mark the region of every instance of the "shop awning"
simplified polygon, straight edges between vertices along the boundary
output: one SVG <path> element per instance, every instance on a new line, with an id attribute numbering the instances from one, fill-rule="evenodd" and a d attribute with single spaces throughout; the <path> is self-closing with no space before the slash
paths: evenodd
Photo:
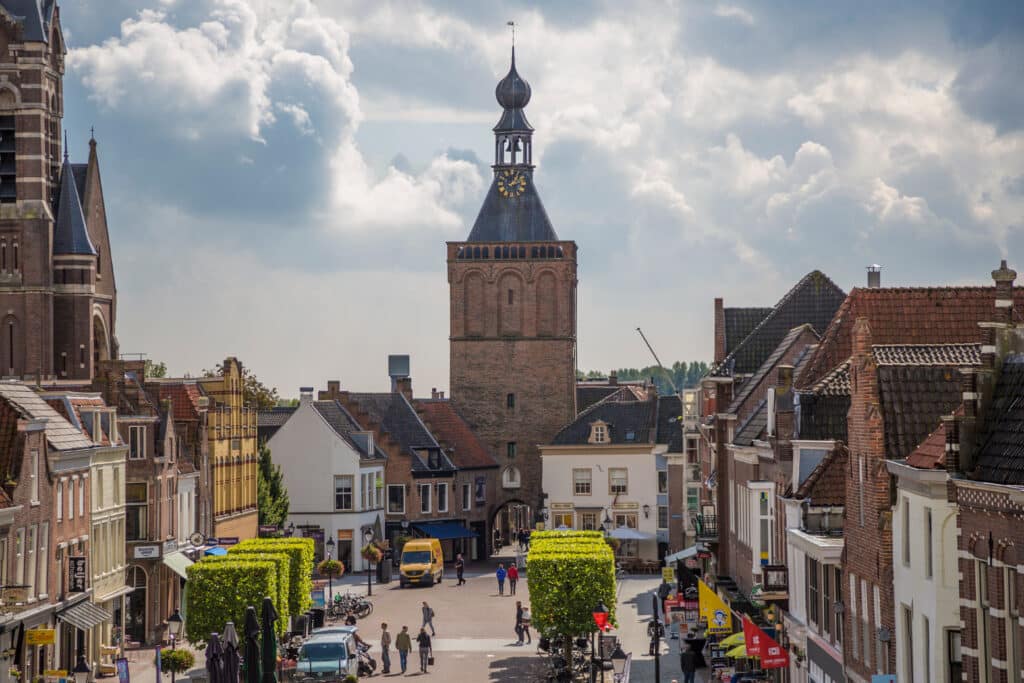
<path id="1" fill-rule="evenodd" d="M 163 563 L 182 578 L 187 578 L 187 568 L 195 563 L 179 551 L 166 554 L 163 558 Z"/>
<path id="2" fill-rule="evenodd" d="M 468 529 L 456 522 L 437 522 L 433 523 L 421 523 L 412 525 L 416 530 L 424 534 L 428 537 L 436 538 L 440 540 L 467 538 L 473 538 L 479 535 L 475 532 Z"/>
<path id="3" fill-rule="evenodd" d="M 56 614 L 57 618 L 83 631 L 87 631 L 104 622 L 110 620 L 111 614 L 86 599 L 67 609 Z"/>
<path id="4" fill-rule="evenodd" d="M 707 552 L 707 548 L 702 542 L 681 551 L 668 555 L 664 559 L 666 564 L 683 560 L 697 556 L 701 552 Z"/>

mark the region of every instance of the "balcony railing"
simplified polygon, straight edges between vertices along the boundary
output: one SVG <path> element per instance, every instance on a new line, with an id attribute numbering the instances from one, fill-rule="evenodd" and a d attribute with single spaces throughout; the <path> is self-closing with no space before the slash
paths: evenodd
<path id="1" fill-rule="evenodd" d="M 717 517 L 713 515 L 703 515 L 699 514 L 694 517 L 694 524 L 698 540 L 706 540 L 717 541 L 718 537 L 717 521 Z"/>

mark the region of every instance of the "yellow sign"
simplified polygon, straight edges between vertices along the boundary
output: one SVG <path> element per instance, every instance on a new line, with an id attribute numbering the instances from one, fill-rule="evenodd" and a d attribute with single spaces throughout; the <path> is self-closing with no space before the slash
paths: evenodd
<path id="1" fill-rule="evenodd" d="M 706 620 L 709 633 L 727 633 L 732 631 L 732 622 L 731 611 L 722 599 L 703 582 L 699 580 L 699 612 L 702 618 Z"/>
<path id="2" fill-rule="evenodd" d="M 68 670 L 45 670 L 43 675 L 46 677 L 64 678 L 68 678 Z"/>
<path id="3" fill-rule="evenodd" d="M 675 571 L 674 567 L 668 566 L 662 568 L 662 574 L 663 582 L 667 583 L 671 583 L 675 582 Z"/>
<path id="4" fill-rule="evenodd" d="M 31 646 L 50 645 L 55 644 L 55 635 L 56 631 L 52 629 L 35 628 L 25 631 L 26 640 L 26 644 Z"/>

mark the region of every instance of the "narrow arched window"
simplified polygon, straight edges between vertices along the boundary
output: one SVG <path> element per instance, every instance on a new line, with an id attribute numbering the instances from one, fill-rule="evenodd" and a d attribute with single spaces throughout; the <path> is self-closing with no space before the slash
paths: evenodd
<path id="1" fill-rule="evenodd" d="M 507 297 L 508 305 L 513 305 L 514 303 L 514 290 L 512 289 L 508 289 L 507 292 Z"/>
<path id="2" fill-rule="evenodd" d="M 17 242 L 13 242 L 13 269 L 16 273 L 19 269 L 19 246 Z"/>
<path id="3" fill-rule="evenodd" d="M 102 275 L 102 248 L 97 248 L 97 275 Z"/>

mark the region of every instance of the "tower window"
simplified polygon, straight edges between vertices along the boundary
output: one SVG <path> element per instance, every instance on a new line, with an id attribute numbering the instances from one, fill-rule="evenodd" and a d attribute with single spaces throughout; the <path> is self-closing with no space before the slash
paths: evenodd
<path id="1" fill-rule="evenodd" d="M 17 242 L 13 242 L 13 270 L 18 272 L 19 268 L 19 246 Z"/>
<path id="2" fill-rule="evenodd" d="M 79 362 L 81 367 L 85 367 L 85 346 L 80 344 L 79 354 L 80 358 Z"/>
<path id="3" fill-rule="evenodd" d="M 506 446 L 507 456 L 510 460 L 516 457 L 517 446 L 516 442 L 507 442 Z"/>
<path id="4" fill-rule="evenodd" d="M 0 267 L 5 273 L 7 270 L 7 246 L 6 241 L 2 241 L 4 242 L 0 242 Z"/>
<path id="5" fill-rule="evenodd" d="M 97 247 L 97 275 L 102 275 L 102 249 Z"/>
<path id="6" fill-rule="evenodd" d="M 506 399 L 507 409 L 514 409 L 516 402 L 516 397 L 514 393 L 508 393 Z"/>
<path id="7" fill-rule="evenodd" d="M 507 301 L 510 306 L 514 304 L 514 290 L 510 289 L 508 290 L 507 291 Z"/>
<path id="8" fill-rule="evenodd" d="M 67 371 L 68 365 L 67 352 L 61 352 L 61 361 L 62 365 L 61 368 L 61 372 L 62 376 L 67 376 Z"/>
<path id="9" fill-rule="evenodd" d="M 13 321 L 8 323 L 8 334 L 9 364 L 10 374 L 14 374 L 15 360 L 15 352 L 14 348 L 15 342 L 15 330 Z"/>

